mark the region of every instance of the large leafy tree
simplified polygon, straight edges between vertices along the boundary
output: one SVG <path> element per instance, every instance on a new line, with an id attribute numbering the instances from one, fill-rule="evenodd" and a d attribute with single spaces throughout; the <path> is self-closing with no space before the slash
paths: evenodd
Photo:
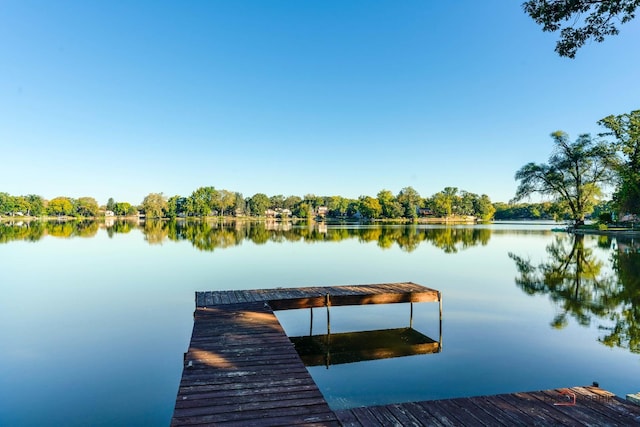
<path id="1" fill-rule="evenodd" d="M 614 195 L 614 198 L 619 212 L 624 213 L 640 213 L 640 109 L 627 114 L 607 116 L 597 123 L 605 127 L 610 130 L 602 135 L 611 136 L 615 137 L 614 148 L 620 153 L 622 158 L 616 163 L 615 167 L 619 180 L 617 189 Z"/>
<path id="2" fill-rule="evenodd" d="M 177 195 L 176 195 L 169 198 L 167 202 L 167 216 L 170 218 L 174 218 L 181 214 L 185 213 L 187 202 L 187 198 Z"/>
<path id="3" fill-rule="evenodd" d="M 26 198 L 29 204 L 29 208 L 28 215 L 39 216 L 43 214 L 45 210 L 44 205 L 44 201 L 42 197 L 38 195 L 32 194 L 28 194 Z"/>
<path id="4" fill-rule="evenodd" d="M 160 193 L 151 193 L 146 196 L 142 203 L 142 206 L 145 213 L 146 218 L 163 218 L 168 208 L 167 201 L 164 196 Z"/>
<path id="5" fill-rule="evenodd" d="M 342 217 L 346 214 L 349 202 L 349 200 L 341 196 L 331 196 L 327 198 L 327 206 L 329 210 L 329 214 L 334 217 Z"/>
<path id="6" fill-rule="evenodd" d="M 378 218 L 382 213 L 382 208 L 379 203 L 378 199 L 374 198 L 370 196 L 360 196 L 358 209 L 361 214 L 366 218 Z"/>
<path id="7" fill-rule="evenodd" d="M 78 215 L 85 217 L 93 217 L 97 216 L 99 211 L 99 207 L 97 202 L 94 198 L 90 197 L 82 197 L 77 200 L 77 204 L 76 211 Z"/>
<path id="8" fill-rule="evenodd" d="M 262 193 L 256 193 L 249 199 L 247 204 L 251 215 L 258 216 L 264 216 L 266 211 L 269 207 L 269 202 L 270 204 L 269 198 L 266 194 Z"/>
<path id="9" fill-rule="evenodd" d="M 560 56 L 574 58 L 578 49 L 591 39 L 601 43 L 606 36 L 619 34 L 619 30 L 617 25 L 626 23 L 635 17 L 635 11 L 640 5 L 640 0 L 530 0 L 523 3 L 524 11 L 538 24 L 542 26 L 543 31 L 548 32 L 560 31 L 560 36 L 555 49 Z"/>
<path id="10" fill-rule="evenodd" d="M 402 216 L 404 209 L 402 205 L 398 201 L 391 191 L 383 189 L 377 193 L 377 199 L 381 207 L 382 211 L 382 215 L 386 218 L 398 218 Z"/>
<path id="11" fill-rule="evenodd" d="M 114 206 L 113 211 L 115 215 L 120 216 L 135 215 L 137 212 L 136 208 L 131 205 L 130 203 L 126 202 L 117 202 Z"/>
<path id="12" fill-rule="evenodd" d="M 14 204 L 15 198 L 9 194 L 4 192 L 0 192 L 0 215 L 4 214 L 13 213 L 14 211 Z"/>
<path id="13" fill-rule="evenodd" d="M 217 190 L 212 186 L 201 187 L 194 191 L 192 193 L 188 200 L 187 207 L 188 213 L 197 216 L 208 216 L 217 206 L 219 194 Z"/>
<path id="14" fill-rule="evenodd" d="M 420 206 L 422 201 L 421 197 L 417 191 L 410 186 L 404 188 L 398 193 L 397 198 L 398 204 L 399 202 L 403 209 L 403 216 L 407 218 L 413 218 L 417 217 L 418 209 Z"/>
<path id="15" fill-rule="evenodd" d="M 488 195 L 483 194 L 478 198 L 474 200 L 474 214 L 480 218 L 484 221 L 490 221 L 493 217 L 496 210 L 491 201 Z"/>
<path id="16" fill-rule="evenodd" d="M 549 159 L 548 164 L 536 164 L 532 162 L 525 165 L 515 173 L 515 179 L 520 181 L 514 201 L 521 200 L 535 193 L 554 197 L 557 201 L 566 203 L 571 213 L 572 218 L 576 225 L 584 224 L 585 216 L 590 213 L 598 197 L 601 193 L 600 186 L 611 181 L 611 163 L 613 154 L 611 148 L 606 144 L 594 141 L 589 134 L 582 135 L 574 142 L 569 142 L 567 134 L 560 130 L 551 134 L 555 144 L 555 149 Z"/>
<path id="17" fill-rule="evenodd" d="M 445 187 L 445 189 L 433 195 L 427 203 L 435 215 L 445 218 L 457 213 L 456 208 L 457 204 L 462 200 L 458 194 L 458 188 L 454 187 Z"/>
<path id="18" fill-rule="evenodd" d="M 219 215 L 231 214 L 234 209 L 234 207 L 236 200 L 236 193 L 226 190 L 220 190 L 218 199 Z"/>
<path id="19" fill-rule="evenodd" d="M 57 197 L 49 201 L 48 206 L 48 210 L 49 214 L 54 215 L 72 215 L 74 212 L 74 207 L 72 202 L 69 198 L 65 197 Z"/>

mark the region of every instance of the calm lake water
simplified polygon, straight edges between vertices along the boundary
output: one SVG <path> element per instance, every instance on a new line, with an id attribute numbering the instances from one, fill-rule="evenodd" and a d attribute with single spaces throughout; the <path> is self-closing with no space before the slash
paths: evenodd
<path id="1" fill-rule="evenodd" d="M 640 391 L 640 258 L 637 241 L 591 236 L 580 238 L 551 231 L 553 224 L 495 224 L 475 227 L 326 225 L 204 224 L 195 225 L 152 223 L 141 226 L 119 223 L 0 225 L 0 425 L 159 425 L 169 425 L 192 327 L 195 291 L 378 283 L 410 281 L 443 291 L 443 323 L 440 331 L 437 303 L 414 304 L 413 328 L 436 341 L 442 339 L 441 352 L 361 362 L 308 367 L 333 408 L 407 401 L 523 391 L 590 384 L 594 381 L 618 395 Z M 331 333 L 403 328 L 409 324 L 409 306 L 399 305 L 332 308 Z M 277 313 L 290 337 L 309 334 L 308 310 Z M 325 325 L 316 319 L 313 333 L 323 334 Z"/>

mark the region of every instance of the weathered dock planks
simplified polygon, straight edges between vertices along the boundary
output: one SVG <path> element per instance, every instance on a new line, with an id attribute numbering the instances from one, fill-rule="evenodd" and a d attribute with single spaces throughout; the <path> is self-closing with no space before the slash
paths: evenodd
<path id="1" fill-rule="evenodd" d="M 235 303 L 228 302 L 212 307 L 200 307 L 196 309 L 193 333 L 189 349 L 185 355 L 185 364 L 171 425 L 222 425 L 235 426 L 316 425 L 339 425 L 338 421 L 310 376 L 272 311 L 265 302 L 253 302 Z"/>
<path id="2" fill-rule="evenodd" d="M 266 301 L 273 310 L 280 310 L 349 305 L 383 304 L 417 302 L 435 302 L 441 300 L 441 293 L 436 290 L 410 282 L 362 285 L 315 287 L 285 288 L 225 291 L 196 292 L 196 307 L 201 307 L 245 301 Z"/>
<path id="3" fill-rule="evenodd" d="M 573 387 L 569 388 L 519 393 L 406 403 L 339 410 L 335 412 L 343 426 L 355 427 L 384 426 L 558 426 L 623 426 L 640 425 L 640 406 L 635 405 L 597 387 Z"/>
<path id="4" fill-rule="evenodd" d="M 300 357 L 279 323 L 272 310 L 349 305 L 439 301 L 442 321 L 442 299 L 439 291 L 407 282 L 387 284 L 370 285 L 197 292 L 192 338 L 184 360 L 185 365 L 177 397 L 171 425 L 275 426 L 294 425 L 317 426 L 485 426 L 607 425 L 616 426 L 640 425 L 640 407 L 596 387 L 584 387 L 396 404 L 332 411 L 306 369 Z M 441 341 L 425 344 L 440 351 Z"/>

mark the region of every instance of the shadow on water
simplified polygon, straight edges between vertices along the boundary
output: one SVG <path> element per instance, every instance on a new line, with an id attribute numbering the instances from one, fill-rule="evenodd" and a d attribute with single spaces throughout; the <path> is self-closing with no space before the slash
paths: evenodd
<path id="1" fill-rule="evenodd" d="M 584 235 L 561 234 L 557 236 L 553 242 L 546 247 L 548 257 L 538 265 L 534 265 L 531 261 L 513 253 L 508 254 L 515 261 L 518 275 L 515 280 L 516 285 L 529 295 L 547 295 L 559 310 L 551 322 L 551 326 L 558 329 L 566 327 L 570 317 L 583 327 L 595 324 L 602 333 L 598 341 L 607 346 L 624 348 L 634 353 L 640 353 L 640 246 L 635 239 L 600 237 L 597 242 L 597 247 L 611 250 L 611 263 L 606 265 L 595 256 L 593 247 L 586 245 Z"/>
<path id="2" fill-rule="evenodd" d="M 203 251 L 212 251 L 240 245 L 246 240 L 258 245 L 270 242 L 337 242 L 355 238 L 362 243 L 374 242 L 382 249 L 388 249 L 396 245 L 405 252 L 411 252 L 417 249 L 422 243 L 427 242 L 447 253 L 455 253 L 479 245 L 487 245 L 493 230 L 488 228 L 474 227 L 457 227 L 412 225 L 408 226 L 370 225 L 327 225 L 323 223 L 262 222 L 250 221 L 218 221 L 214 222 L 198 221 L 143 221 L 111 220 L 107 222 L 85 221 L 43 222 L 37 221 L 0 224 L 0 244 L 18 240 L 36 241 L 47 235 L 60 238 L 91 237 L 95 235 L 99 228 L 104 228 L 110 238 L 123 233 L 128 233 L 135 229 L 140 230 L 148 244 L 161 244 L 168 239 L 172 241 L 188 241 L 196 248 Z"/>

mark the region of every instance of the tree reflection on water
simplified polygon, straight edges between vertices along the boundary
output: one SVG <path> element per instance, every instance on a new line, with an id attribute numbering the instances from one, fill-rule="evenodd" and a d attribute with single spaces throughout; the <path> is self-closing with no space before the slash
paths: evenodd
<path id="1" fill-rule="evenodd" d="M 270 242 L 336 242 L 353 238 L 363 243 L 375 242 L 381 249 L 388 249 L 396 245 L 403 251 L 411 252 L 417 249 L 422 243 L 427 242 L 447 253 L 455 253 L 477 245 L 487 245 L 491 235 L 491 230 L 487 228 L 457 227 L 427 227 L 416 225 L 400 226 L 378 225 L 368 225 L 328 226 L 322 223 L 305 223 L 245 221 L 143 221 L 111 220 L 105 223 L 89 221 L 43 222 L 38 221 L 13 224 L 0 224 L 0 243 L 5 243 L 15 240 L 25 240 L 36 241 L 47 235 L 68 238 L 78 236 L 94 236 L 100 227 L 104 228 L 111 239 L 117 234 L 130 232 L 134 229 L 139 229 L 149 244 L 160 244 L 167 239 L 174 241 L 188 240 L 196 248 L 203 251 L 211 251 L 239 245 L 246 240 L 258 245 Z"/>
<path id="2" fill-rule="evenodd" d="M 603 237 L 598 240 L 598 247 L 612 248 L 610 263 L 605 262 L 594 254 L 594 248 L 585 245 L 585 235 L 558 235 L 546 249 L 549 258 L 536 266 L 529 260 L 512 253 L 508 254 L 515 262 L 519 275 L 515 278 L 516 285 L 529 295 L 548 295 L 559 310 L 550 324 L 555 328 L 564 328 L 568 323 L 568 317 L 573 317 L 580 325 L 589 326 L 594 322 L 603 333 L 597 340 L 610 347 L 626 348 L 634 353 L 640 353 L 640 246 L 632 239 Z"/>

